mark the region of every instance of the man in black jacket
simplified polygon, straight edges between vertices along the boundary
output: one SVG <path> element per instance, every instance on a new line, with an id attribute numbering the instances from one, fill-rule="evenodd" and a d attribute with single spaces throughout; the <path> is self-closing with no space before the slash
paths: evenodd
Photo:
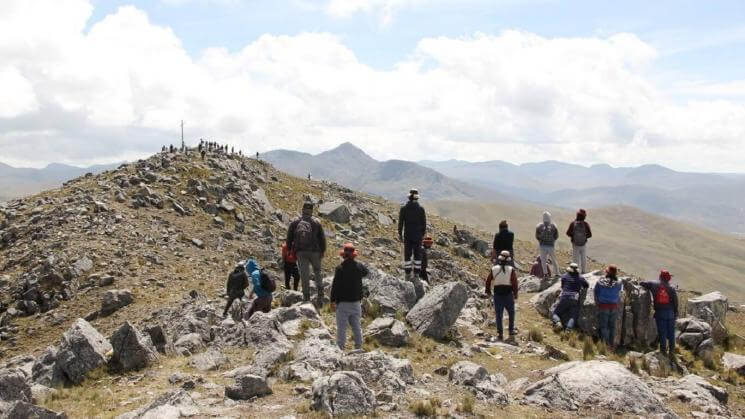
<path id="1" fill-rule="evenodd" d="M 223 317 L 227 316 L 230 307 L 236 299 L 241 300 L 245 295 L 245 290 L 249 285 L 249 279 L 242 262 L 239 262 L 235 267 L 234 271 L 229 276 L 226 285 L 226 291 L 228 298 L 228 300 L 223 313 Z"/>
<path id="2" fill-rule="evenodd" d="M 351 326 L 354 334 L 355 350 L 362 350 L 361 313 L 361 301 L 363 297 L 363 289 L 362 278 L 368 275 L 368 269 L 354 259 L 359 255 L 352 243 L 346 243 L 340 252 L 343 262 L 336 268 L 331 290 L 331 308 L 336 311 L 337 334 L 337 346 L 343 351 L 345 347 L 347 325 Z"/>
<path id="3" fill-rule="evenodd" d="M 417 189 L 410 189 L 409 194 L 408 201 L 405 205 L 401 207 L 399 214 L 398 229 L 399 240 L 404 241 L 404 269 L 408 280 L 413 268 L 414 274 L 414 279 L 418 276 L 421 269 L 421 248 L 422 240 L 426 233 L 426 211 L 418 204 L 419 195 Z"/>
<path id="4" fill-rule="evenodd" d="M 321 262 L 326 250 L 326 238 L 321 222 L 312 216 L 314 205 L 310 202 L 305 202 L 302 209 L 302 215 L 289 225 L 286 241 L 287 248 L 296 252 L 303 292 L 303 301 L 310 301 L 310 269 L 312 265 L 317 291 L 317 300 L 316 305 L 319 309 L 323 303 L 323 286 L 321 270 Z"/>
<path id="5" fill-rule="evenodd" d="M 493 247 L 491 257 L 493 263 L 496 264 L 498 255 L 500 255 L 502 251 L 508 251 L 510 254 L 510 265 L 514 267 L 514 233 L 508 230 L 508 224 L 506 220 L 502 220 L 499 224 L 499 232 L 494 236 Z"/>

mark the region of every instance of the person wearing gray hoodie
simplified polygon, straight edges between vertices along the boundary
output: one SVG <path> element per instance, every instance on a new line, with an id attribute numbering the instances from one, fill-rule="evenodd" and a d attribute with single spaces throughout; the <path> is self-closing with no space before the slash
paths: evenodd
<path id="1" fill-rule="evenodd" d="M 555 275 L 558 275 L 559 269 L 556 257 L 555 248 L 555 242 L 558 240 L 559 234 L 557 226 L 552 222 L 550 213 L 547 211 L 543 213 L 543 223 L 538 224 L 536 227 L 535 237 L 539 243 L 539 250 L 544 276 L 548 276 L 548 257 L 552 262 Z"/>

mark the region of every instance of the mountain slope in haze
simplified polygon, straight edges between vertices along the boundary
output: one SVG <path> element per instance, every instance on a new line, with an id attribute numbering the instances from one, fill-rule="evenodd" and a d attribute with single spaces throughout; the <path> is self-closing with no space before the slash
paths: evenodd
<path id="1" fill-rule="evenodd" d="M 423 200 L 440 199 L 462 199 L 513 200 L 518 199 L 489 189 L 452 179 L 434 170 L 409 161 L 395 160 L 380 162 L 369 156 L 360 149 L 350 143 L 345 143 L 333 149 L 316 155 L 288 150 L 275 150 L 263 154 L 263 158 L 282 170 L 300 177 L 305 177 L 310 173 L 314 179 L 324 179 L 333 181 L 353 189 L 377 195 L 397 201 L 404 199 L 409 189 L 413 187 L 418 188 Z"/>
<path id="2" fill-rule="evenodd" d="M 590 210 L 587 221 L 592 225 L 593 235 L 588 246 L 588 255 L 595 259 L 618 264 L 622 270 L 635 273 L 653 280 L 661 268 L 674 270 L 675 279 L 683 288 L 705 292 L 720 290 L 736 301 L 745 301 L 745 258 L 745 240 L 707 230 L 689 224 L 650 214 L 638 209 L 626 206 L 615 206 Z M 540 222 L 544 208 L 539 206 L 455 201 L 440 201 L 427 204 L 429 209 L 456 222 L 477 226 L 497 232 L 499 220 L 507 219 L 517 238 L 533 241 L 536 224 Z M 575 216 L 574 211 L 556 208 L 549 208 L 560 231 L 559 248 L 570 250 L 571 246 L 569 239 L 564 233 Z"/>
<path id="3" fill-rule="evenodd" d="M 110 164 L 106 165 L 96 165 L 84 168 L 55 163 L 50 164 L 41 169 L 29 168 L 16 168 L 6 164 L 0 163 L 0 202 L 6 201 L 10 199 L 39 192 L 44 190 L 61 186 L 66 181 L 80 176 L 86 173 L 90 173 L 97 174 L 118 167 L 121 163 Z"/>
<path id="4" fill-rule="evenodd" d="M 636 207 L 648 212 L 695 223 L 720 232 L 742 234 L 745 230 L 745 175 L 729 175 L 679 172 L 657 165 L 648 165 L 632 168 L 614 168 L 608 165 L 596 165 L 589 167 L 552 161 L 516 165 L 499 161 L 478 162 L 474 163 L 452 160 L 443 162 L 424 161 L 420 163 L 456 179 L 513 195 L 537 203 L 568 208 L 625 205 Z"/>

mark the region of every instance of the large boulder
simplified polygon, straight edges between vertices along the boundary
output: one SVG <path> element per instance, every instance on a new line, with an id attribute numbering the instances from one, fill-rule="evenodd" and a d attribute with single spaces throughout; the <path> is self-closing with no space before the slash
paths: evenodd
<path id="1" fill-rule="evenodd" d="M 30 402 L 32 399 L 31 389 L 26 379 L 26 375 L 21 369 L 5 369 L 0 371 L 0 401 L 4 401 L 8 402 L 17 400 Z"/>
<path id="2" fill-rule="evenodd" d="M 726 352 L 722 358 L 722 363 L 725 370 L 733 370 L 740 375 L 745 376 L 745 356 L 740 355 L 732 353 Z"/>
<path id="3" fill-rule="evenodd" d="M 617 362 L 593 360 L 585 362 L 579 361 L 568 362 L 544 371 L 545 378 L 529 386 L 524 393 L 525 399 L 528 403 L 542 406 L 550 409 L 569 410 L 576 410 L 582 407 L 598 407 L 620 412 L 646 416 L 651 415 L 669 413 L 662 402 L 641 379 Z"/>
<path id="4" fill-rule="evenodd" d="M 110 290 L 105 293 L 101 304 L 101 308 L 99 312 L 101 316 L 107 316 L 112 314 L 118 310 L 130 304 L 134 301 L 134 298 L 131 290 L 125 289 L 120 290 Z"/>
<path id="5" fill-rule="evenodd" d="M 414 380 L 413 368 L 411 362 L 407 359 L 401 359 L 390 356 L 380 351 L 371 351 L 373 352 L 349 354 L 341 359 L 341 368 L 346 371 L 357 371 L 367 383 L 375 383 L 379 386 L 396 390 L 404 390 L 406 385 L 413 384 Z"/>
<path id="6" fill-rule="evenodd" d="M 228 363 L 227 357 L 217 348 L 211 348 L 206 351 L 193 356 L 189 363 L 194 369 L 201 371 L 212 371 L 217 370 L 224 365 Z"/>
<path id="7" fill-rule="evenodd" d="M 166 392 L 149 404 L 134 411 L 123 414 L 117 417 L 117 419 L 149 419 L 172 418 L 193 417 L 199 414 L 199 408 L 188 392 L 182 389 Z"/>
<path id="8" fill-rule="evenodd" d="M 293 345 L 289 340 L 283 330 L 282 325 L 271 313 L 265 313 L 259 312 L 254 314 L 248 322 L 245 328 L 245 340 L 246 344 L 257 349 L 254 359 L 252 375 L 267 376 L 274 366 L 287 359 L 292 351 Z"/>
<path id="9" fill-rule="evenodd" d="M 529 293 L 536 293 L 541 292 L 545 290 L 555 283 L 555 280 L 551 278 L 536 277 L 536 276 L 529 275 L 518 278 L 518 287 L 520 292 Z"/>
<path id="10" fill-rule="evenodd" d="M 387 317 L 376 318 L 372 323 L 369 324 L 365 332 L 365 336 L 377 341 L 382 344 L 387 346 L 398 347 L 407 345 L 409 341 L 409 333 L 406 325 L 402 322 L 393 318 Z"/>
<path id="11" fill-rule="evenodd" d="M 32 382 L 40 384 L 49 387 L 59 386 L 65 383 L 65 378 L 64 374 L 57 363 L 57 348 L 53 347 L 47 347 L 45 351 L 36 360 L 32 367 Z"/>
<path id="12" fill-rule="evenodd" d="M 342 224 L 347 224 L 350 220 L 351 214 L 349 208 L 345 204 L 337 202 L 327 202 L 320 205 L 318 212 L 319 216 L 329 219 L 331 221 Z"/>
<path id="13" fill-rule="evenodd" d="M 443 338 L 449 330 L 455 323 L 468 298 L 468 290 L 466 285 L 461 282 L 450 282 L 435 287 L 420 300 L 409 312 L 406 317 L 407 322 L 417 331 L 423 335 L 438 339 Z"/>
<path id="14" fill-rule="evenodd" d="M 122 372 L 126 371 L 139 370 L 145 368 L 157 360 L 157 352 L 148 335 L 144 335 L 129 322 L 127 321 L 114 333 L 110 339 L 111 345 L 113 349 L 113 354 L 109 364 L 115 369 Z"/>
<path id="15" fill-rule="evenodd" d="M 248 374 L 246 375 L 242 375 L 235 378 L 235 384 L 225 388 L 225 396 L 235 400 L 247 400 L 256 397 L 272 394 L 272 391 L 268 384 L 266 377 Z"/>
<path id="16" fill-rule="evenodd" d="M 365 415 L 373 413 L 376 406 L 376 400 L 374 394 L 367 386 L 361 375 L 357 372 L 341 371 L 328 376 L 319 377 L 312 384 L 313 409 L 317 411 L 325 411 L 334 416 L 342 416 Z"/>
<path id="17" fill-rule="evenodd" d="M 69 330 L 64 333 L 56 357 L 56 365 L 63 374 L 66 380 L 73 384 L 81 384 L 88 372 L 106 363 L 106 354 L 113 349 L 108 340 L 86 321 L 82 319 L 77 319 Z"/>
<path id="18" fill-rule="evenodd" d="M 18 400 L 3 406 L 3 402 L 0 402 L 0 419 L 18 419 L 22 418 L 47 419 L 66 419 L 67 415 L 64 413 L 58 413 L 35 405 L 25 401 Z"/>
<path id="19" fill-rule="evenodd" d="M 727 297 L 717 291 L 694 298 L 689 299 L 686 305 L 686 315 L 700 319 L 704 321 L 710 325 L 712 330 L 712 337 L 716 343 L 722 343 L 727 336 L 727 330 L 725 325 L 726 315 L 728 308 L 728 301 Z"/>
<path id="20" fill-rule="evenodd" d="M 397 312 L 406 313 L 417 303 L 417 296 L 413 283 L 406 281 L 402 281 L 381 271 L 371 272 L 368 284 L 370 294 L 366 301 L 371 304 L 377 304 L 380 309 L 381 316 L 395 316 Z"/>
<path id="21" fill-rule="evenodd" d="M 343 353 L 335 343 L 327 339 L 320 339 L 316 337 L 311 337 L 300 343 L 295 351 L 295 356 L 294 360 L 281 370 L 281 377 L 286 380 L 312 381 L 320 377 L 327 372 L 339 369 L 342 361 Z"/>
<path id="22" fill-rule="evenodd" d="M 729 412 L 727 408 L 728 396 L 727 390 L 721 387 L 715 386 L 710 383 L 705 379 L 697 375 L 689 374 L 682 378 L 675 381 L 667 392 L 672 399 L 694 406 L 699 410 L 709 415 L 715 415 L 729 417 Z"/>

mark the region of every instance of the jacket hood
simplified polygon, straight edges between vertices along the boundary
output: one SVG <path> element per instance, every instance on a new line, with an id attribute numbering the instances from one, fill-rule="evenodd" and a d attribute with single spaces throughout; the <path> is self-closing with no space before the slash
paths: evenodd
<path id="1" fill-rule="evenodd" d="M 607 277 L 603 277 L 598 280 L 598 284 L 599 284 L 606 287 L 612 287 L 617 281 L 617 279 L 609 277 L 605 276 Z"/>
<path id="2" fill-rule="evenodd" d="M 246 271 L 250 273 L 260 269 L 259 263 L 255 260 L 250 258 L 246 264 Z"/>
<path id="3" fill-rule="evenodd" d="M 547 224 L 550 224 L 552 220 L 551 219 L 551 214 L 547 211 L 543 213 L 543 222 Z"/>

